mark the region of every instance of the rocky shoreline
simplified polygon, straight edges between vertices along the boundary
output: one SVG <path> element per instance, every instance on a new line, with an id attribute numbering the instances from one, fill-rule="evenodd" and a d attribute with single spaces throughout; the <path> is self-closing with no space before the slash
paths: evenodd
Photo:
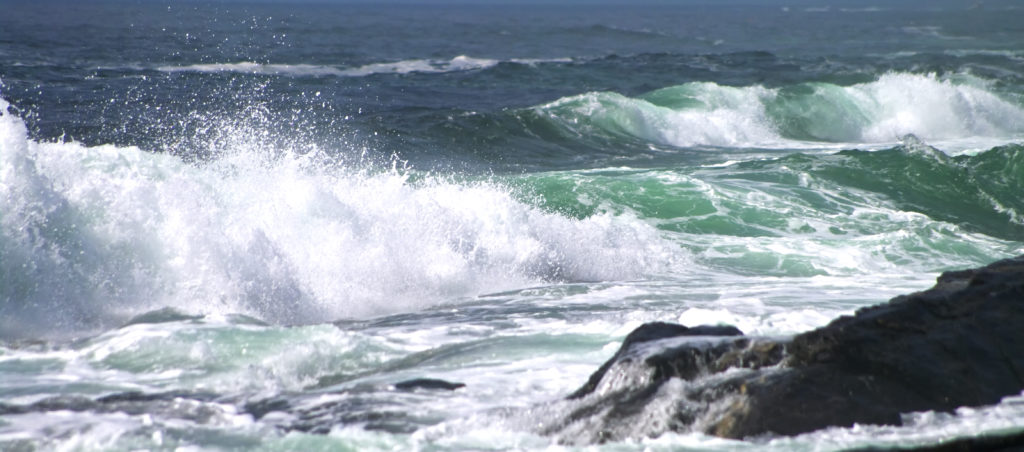
<path id="1" fill-rule="evenodd" d="M 699 432 L 726 438 L 760 440 L 858 424 L 902 425 L 906 414 L 923 411 L 951 412 L 960 407 L 991 405 L 1024 390 L 1024 255 L 975 269 L 943 273 L 933 288 L 893 299 L 839 318 L 821 328 L 790 337 L 754 337 L 728 325 L 687 326 L 660 322 L 644 324 L 627 335 L 618 351 L 567 397 L 526 410 L 532 429 L 561 443 L 581 445 L 654 437 L 670 432 L 686 433 Z M 162 413 L 197 423 L 210 422 L 224 405 L 284 432 L 328 433 L 338 425 L 359 425 L 368 430 L 407 434 L 444 420 L 409 408 L 464 391 L 464 383 L 421 377 L 391 383 L 357 385 L 340 391 L 276 394 L 263 398 L 190 391 L 114 393 L 95 398 L 74 395 L 56 396 L 24 405 L 0 403 L 0 417 L 54 411 L 143 414 Z M 1024 427 L 995 434 L 956 438 L 915 450 L 1011 450 L 1024 447 Z M 495 412 L 496 419 L 505 419 L 509 412 Z"/>
<path id="2" fill-rule="evenodd" d="M 788 338 L 749 337 L 729 326 L 688 327 L 664 323 L 646 323 L 627 336 L 618 352 L 567 399 L 568 415 L 547 424 L 542 431 L 570 443 L 598 443 L 669 432 L 701 432 L 727 438 L 794 435 L 830 427 L 847 427 L 857 424 L 901 425 L 903 414 L 919 411 L 951 411 L 959 407 L 993 404 L 1024 389 L 1024 255 L 975 269 L 943 273 L 931 289 L 895 298 L 883 304 L 859 310 L 852 316 L 843 316 L 818 329 Z"/>

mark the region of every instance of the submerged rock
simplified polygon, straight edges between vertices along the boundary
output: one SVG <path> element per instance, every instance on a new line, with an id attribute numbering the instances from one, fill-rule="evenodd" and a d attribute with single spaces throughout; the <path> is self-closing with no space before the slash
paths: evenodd
<path id="1" fill-rule="evenodd" d="M 402 390 L 427 389 L 454 390 L 465 387 L 465 384 L 457 382 L 450 382 L 445 380 L 428 378 L 416 378 L 396 383 L 393 385 L 395 389 Z"/>
<path id="2" fill-rule="evenodd" d="M 932 289 L 894 298 L 887 303 L 857 311 L 855 315 L 841 317 L 821 328 L 786 339 L 727 335 L 723 337 L 684 337 L 687 331 L 700 329 L 668 324 L 646 324 L 629 335 L 617 353 L 596 372 L 584 386 L 570 395 L 570 414 L 543 429 L 570 442 L 594 442 L 660 434 L 667 431 L 700 431 L 732 439 L 768 434 L 793 435 L 832 426 L 851 426 L 855 423 L 900 425 L 902 414 L 917 411 L 951 411 L 958 407 L 993 404 L 1024 389 L 1024 255 L 977 269 L 943 273 Z"/>

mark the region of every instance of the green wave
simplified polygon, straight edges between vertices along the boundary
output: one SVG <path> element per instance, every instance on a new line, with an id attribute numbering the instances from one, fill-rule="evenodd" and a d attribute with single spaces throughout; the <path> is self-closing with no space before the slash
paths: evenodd
<path id="1" fill-rule="evenodd" d="M 711 233 L 744 236 L 772 236 L 807 230 L 803 226 L 791 227 L 794 217 L 823 218 L 881 206 L 918 213 L 994 237 L 1010 240 L 1024 240 L 1024 163 L 1024 145 L 1007 145 L 974 155 L 949 156 L 916 142 L 880 151 L 847 150 L 827 155 L 793 154 L 781 158 L 694 169 L 620 169 L 540 173 L 521 177 L 521 185 L 545 208 L 580 219 L 602 212 L 621 214 L 629 212 L 658 223 L 662 229 L 698 234 Z M 842 226 L 870 232 L 853 222 Z"/>
<path id="2" fill-rule="evenodd" d="M 931 218 L 956 224 L 966 229 L 1009 240 L 1024 241 L 1024 177 L 1024 147 L 1017 145 L 1002 146 L 974 156 L 968 155 L 949 157 L 936 150 L 916 143 L 903 147 L 876 152 L 856 151 L 844 151 L 831 158 L 807 166 L 805 171 L 840 185 L 881 194 L 892 200 L 900 209 L 926 214 Z"/>
<path id="3" fill-rule="evenodd" d="M 821 82 L 802 83 L 776 88 L 757 86 L 732 87 L 709 82 L 692 82 L 660 89 L 635 97 L 609 92 L 593 92 L 563 98 L 531 109 L 535 116 L 563 130 L 566 135 L 588 140 L 599 137 L 683 147 L 708 146 L 751 148 L 780 148 L 807 147 L 813 143 L 893 143 L 906 134 L 914 134 L 931 142 L 977 138 L 1011 138 L 1024 133 L 1024 110 L 1015 99 L 1019 94 L 999 92 L 990 82 L 967 75 L 939 76 L 889 72 L 870 82 L 846 86 Z"/>
<path id="4" fill-rule="evenodd" d="M 633 216 L 655 226 L 708 264 L 727 267 L 731 271 L 761 275 L 804 276 L 827 274 L 881 261 L 897 265 L 916 263 L 927 269 L 930 262 L 975 263 L 1020 250 L 1024 236 L 1024 145 L 1001 146 L 978 154 L 951 157 L 911 139 L 904 145 L 880 151 L 847 150 L 831 154 L 792 154 L 780 158 L 698 168 L 615 169 L 537 173 L 515 179 L 525 197 L 544 208 L 579 220 L 601 214 Z M 857 264 L 845 261 L 863 257 Z"/>

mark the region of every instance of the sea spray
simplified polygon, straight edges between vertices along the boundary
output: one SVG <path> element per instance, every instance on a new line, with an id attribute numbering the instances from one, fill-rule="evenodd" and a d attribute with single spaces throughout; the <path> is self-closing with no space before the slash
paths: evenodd
<path id="1" fill-rule="evenodd" d="M 243 313 L 275 323 L 291 324 L 414 310 L 441 302 L 545 282 L 630 279 L 668 270 L 685 256 L 679 247 L 659 237 L 658 231 L 628 215 L 601 214 L 577 220 L 544 211 L 516 199 L 510 188 L 484 180 L 461 182 L 400 169 L 357 169 L 317 164 L 315 156 L 269 151 L 247 136 L 218 150 L 213 161 L 190 165 L 173 156 L 108 145 L 88 147 L 72 142 L 47 143 L 30 140 L 20 119 L 9 113 L 3 115 L 3 157 L 6 161 L 0 210 L 4 212 L 2 230 L 4 335 L 73 334 L 78 330 L 109 327 L 137 314 L 169 305 L 188 313 Z"/>

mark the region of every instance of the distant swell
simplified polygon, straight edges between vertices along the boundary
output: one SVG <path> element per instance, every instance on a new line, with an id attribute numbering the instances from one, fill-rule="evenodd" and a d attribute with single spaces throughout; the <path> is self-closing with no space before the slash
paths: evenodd
<path id="1" fill-rule="evenodd" d="M 420 176 L 415 182 L 405 172 L 336 168 L 318 164 L 314 157 L 290 155 L 267 159 L 259 145 L 244 137 L 218 159 L 201 166 L 187 164 L 173 156 L 108 145 L 87 147 L 74 143 L 39 143 L 28 138 L 25 124 L 0 100 L 0 283 L 0 337 L 72 334 L 83 330 L 108 327 L 132 315 L 170 305 L 187 313 L 243 313 L 276 323 L 302 323 L 420 309 L 439 302 L 550 281 L 586 281 L 627 279 L 662 270 L 680 256 L 652 227 L 628 216 L 598 215 L 578 220 L 545 212 L 515 199 L 508 188 L 485 182 L 457 182 Z"/>
<path id="2" fill-rule="evenodd" d="M 374 63 L 355 67 L 324 65 L 294 64 L 264 64 L 252 62 L 197 64 L 181 66 L 162 66 L 157 69 L 164 72 L 198 72 L 213 73 L 222 72 L 271 75 L 306 76 L 325 76 L 358 77 L 380 74 L 440 73 L 484 69 L 492 67 L 502 62 L 531 65 L 542 63 L 568 62 L 572 59 L 512 59 L 506 61 L 482 58 L 475 58 L 461 55 L 448 60 L 438 60 L 416 59 L 391 62 Z"/>
<path id="3" fill-rule="evenodd" d="M 322 76 L 326 75 L 341 76 L 347 75 L 345 71 L 331 66 L 300 64 L 291 65 L 285 64 L 263 64 L 252 62 L 241 62 L 237 63 L 221 63 L 199 64 L 180 66 L 162 66 L 157 69 L 163 72 L 195 72 L 214 73 L 223 72 L 253 74 L 276 75 L 312 76 Z"/>
<path id="4" fill-rule="evenodd" d="M 881 76 L 877 81 L 849 86 L 820 83 L 807 83 L 772 89 L 759 86 L 733 87 L 707 82 L 694 82 L 661 89 L 633 98 L 610 92 L 595 92 L 560 99 L 533 109 L 537 114 L 575 135 L 584 136 L 593 134 L 625 137 L 679 147 L 716 146 L 767 148 L 797 148 L 831 143 L 879 145 L 897 143 L 902 136 L 913 134 L 929 142 L 968 140 L 1002 140 L 1020 138 L 1024 132 L 1024 108 L 994 93 L 983 81 L 972 77 L 940 78 L 934 75 L 892 73 Z"/>

